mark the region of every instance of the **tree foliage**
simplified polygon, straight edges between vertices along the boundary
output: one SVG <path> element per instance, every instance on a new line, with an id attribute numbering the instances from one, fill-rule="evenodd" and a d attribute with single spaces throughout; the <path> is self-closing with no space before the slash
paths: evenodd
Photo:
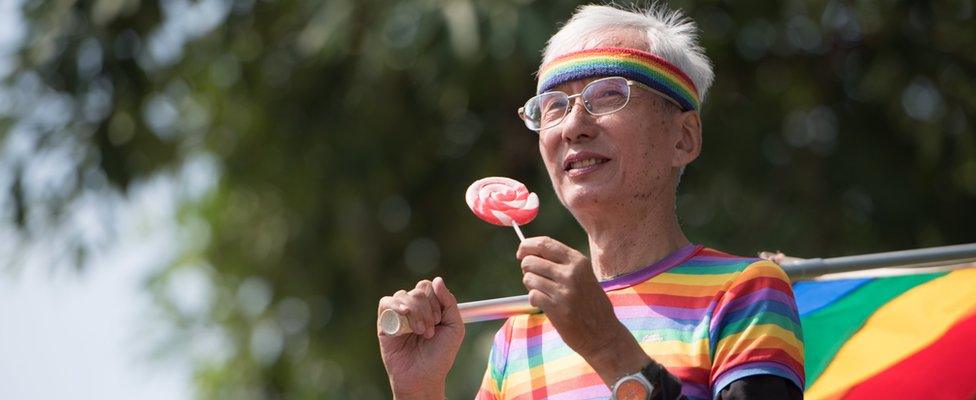
<path id="1" fill-rule="evenodd" d="M 182 222 L 195 228 L 183 254 L 148 285 L 177 332 L 166 351 L 194 352 L 198 395 L 207 398 L 384 398 L 388 393 L 373 328 L 377 299 L 424 278 L 442 275 L 462 301 L 521 293 L 514 255 L 515 235 L 472 218 L 462 199 L 467 184 L 486 175 L 504 175 L 524 181 L 543 198 L 540 216 L 525 233 L 550 235 L 583 249 L 586 238 L 552 193 L 535 148 L 537 141 L 513 112 L 534 90 L 533 72 L 545 41 L 578 4 L 571 2 L 435 0 L 374 1 L 242 0 L 91 0 L 22 2 L 24 36 L 0 87 L 0 123 L 4 145 L 4 219 L 20 228 L 20 240 L 40 240 L 46 232 L 62 232 L 74 203 L 85 196 L 124 193 L 131 184 L 194 159 L 211 159 L 219 178 L 206 197 L 183 205 Z M 677 212 L 691 240 L 741 254 L 777 248 L 798 256 L 832 256 L 972 241 L 976 210 L 976 87 L 976 25 L 971 1 L 911 2 L 829 1 L 728 1 L 672 2 L 696 20 L 718 76 L 703 110 L 705 152 L 684 174 Z M 449 383 L 450 397 L 470 397 L 479 383 L 494 323 L 472 325 Z M 201 276 L 211 288 L 204 306 L 189 311 L 178 306 L 180 276 Z M 92 244 L 81 230 L 66 239 L 79 254 Z"/>

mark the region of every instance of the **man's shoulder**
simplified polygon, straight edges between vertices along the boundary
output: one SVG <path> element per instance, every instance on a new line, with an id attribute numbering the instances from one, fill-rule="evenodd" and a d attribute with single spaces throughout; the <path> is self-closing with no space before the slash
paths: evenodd
<path id="1" fill-rule="evenodd" d="M 710 274 L 719 274 L 740 273 L 745 270 L 753 264 L 766 261 L 762 259 L 754 257 L 746 257 L 737 255 L 707 247 L 703 247 L 693 256 L 681 264 L 667 272 L 677 273 L 709 275 Z"/>
<path id="2" fill-rule="evenodd" d="M 667 272 L 676 278 L 681 276 L 691 279 L 702 279 L 710 281 L 730 281 L 753 278 L 761 276 L 779 278 L 788 281 L 788 277 L 779 265 L 771 261 L 755 257 L 745 257 L 710 248 L 705 247 L 692 257 Z"/>

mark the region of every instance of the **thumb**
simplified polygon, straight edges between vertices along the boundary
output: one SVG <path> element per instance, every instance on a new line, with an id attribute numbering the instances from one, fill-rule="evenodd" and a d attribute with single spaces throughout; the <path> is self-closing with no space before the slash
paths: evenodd
<path id="1" fill-rule="evenodd" d="M 450 291 L 441 277 L 437 277 L 432 281 L 435 294 L 442 307 L 441 320 L 441 324 L 450 326 L 453 325 L 463 324 L 455 296 Z"/>

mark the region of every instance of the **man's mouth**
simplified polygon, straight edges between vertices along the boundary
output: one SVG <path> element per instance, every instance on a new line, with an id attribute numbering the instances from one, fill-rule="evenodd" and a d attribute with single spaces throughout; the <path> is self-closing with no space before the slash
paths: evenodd
<path id="1" fill-rule="evenodd" d="M 589 151 L 578 151 L 571 154 L 567 154 L 563 162 L 563 169 L 567 176 L 573 178 L 580 177 L 595 171 L 601 169 L 603 164 L 612 160 L 600 153 Z"/>
<path id="2" fill-rule="evenodd" d="M 604 163 L 610 160 L 604 158 L 587 158 L 567 163 L 565 170 L 568 171 L 574 169 L 580 169 Z"/>

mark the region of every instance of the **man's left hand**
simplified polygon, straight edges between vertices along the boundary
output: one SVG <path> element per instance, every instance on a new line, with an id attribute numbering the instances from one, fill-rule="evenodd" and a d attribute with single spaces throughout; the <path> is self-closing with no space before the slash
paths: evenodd
<path id="1" fill-rule="evenodd" d="M 629 335 L 614 313 L 611 302 L 596 279 L 589 259 L 579 252 L 552 238 L 542 236 L 528 238 L 520 244 L 516 257 L 520 260 L 523 273 L 523 283 L 527 289 L 530 304 L 542 310 L 568 346 L 587 359 L 597 354 L 600 349 L 607 349 L 622 333 Z"/>
<path id="2" fill-rule="evenodd" d="M 579 252 L 549 237 L 532 237 L 523 241 L 517 252 L 523 274 L 523 283 L 529 291 L 528 295 L 530 304 L 542 310 L 566 344 L 586 360 L 600 376 L 609 388 L 622 376 L 636 372 L 652 361 L 623 324 L 615 315 L 612 304 L 596 278 L 589 259 Z"/>

